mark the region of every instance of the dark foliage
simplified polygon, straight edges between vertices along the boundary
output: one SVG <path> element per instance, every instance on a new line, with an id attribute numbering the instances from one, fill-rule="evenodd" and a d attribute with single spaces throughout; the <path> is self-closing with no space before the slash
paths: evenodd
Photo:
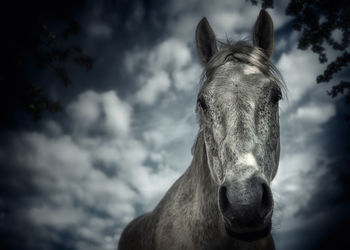
<path id="1" fill-rule="evenodd" d="M 293 28 L 301 32 L 301 37 L 299 41 L 298 48 L 305 50 L 311 47 L 313 52 L 318 54 L 320 63 L 327 63 L 328 59 L 325 50 L 325 45 L 342 54 L 328 64 L 324 72 L 317 77 L 317 83 L 326 82 L 331 81 L 336 73 L 342 73 L 339 77 L 343 79 L 337 84 L 327 93 L 334 98 L 340 94 L 344 94 L 347 103 L 350 103 L 350 82 L 347 80 L 349 72 L 347 72 L 350 61 L 350 54 L 345 50 L 349 49 L 350 39 L 350 0 L 333 1 L 325 0 L 310 1 L 306 0 L 291 0 L 286 10 L 286 14 L 296 17 L 293 20 Z M 331 34 L 336 31 L 340 32 L 341 36 L 340 41 L 336 41 Z"/>
<path id="2" fill-rule="evenodd" d="M 37 1 L 7 1 L 1 4 L 1 22 L 0 20 L 1 32 L 0 47 L 1 53 L 0 82 L 1 86 L 0 107 L 0 112 L 1 118 L 0 129 L 5 129 L 13 127 L 20 116 L 25 116 L 29 114 L 34 120 L 39 120 L 45 111 L 56 112 L 60 110 L 61 106 L 59 100 L 52 100 L 46 92 L 45 83 L 33 80 L 45 70 L 49 70 L 58 77 L 63 86 L 68 86 L 71 82 L 66 66 L 72 62 L 88 70 L 92 68 L 93 62 L 92 58 L 84 54 L 79 45 L 71 45 L 68 39 L 79 32 L 79 26 L 73 17 L 75 12 L 83 6 L 85 0 L 67 1 L 61 1 L 55 0 L 49 1 L 39 0 Z"/>

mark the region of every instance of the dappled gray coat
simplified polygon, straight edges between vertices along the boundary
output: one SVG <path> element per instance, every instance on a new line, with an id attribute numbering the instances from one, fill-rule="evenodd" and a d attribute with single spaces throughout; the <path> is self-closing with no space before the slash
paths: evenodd
<path id="1" fill-rule="evenodd" d="M 262 9 L 255 24 L 253 34 L 253 46 L 243 41 L 235 43 L 217 43 L 215 35 L 206 19 L 201 19 L 196 31 L 196 42 L 200 61 L 204 69 L 202 84 L 198 97 L 196 110 L 198 117 L 200 128 L 192 150 L 193 160 L 186 172 L 176 181 L 153 211 L 140 216 L 127 225 L 122 234 L 119 243 L 119 250 L 144 250 L 199 249 L 203 250 L 254 249 L 274 249 L 274 244 L 270 233 L 273 208 L 273 199 L 270 186 L 278 167 L 280 149 L 278 103 L 282 96 L 283 84 L 282 78 L 270 61 L 273 48 L 273 23 L 268 13 Z"/>

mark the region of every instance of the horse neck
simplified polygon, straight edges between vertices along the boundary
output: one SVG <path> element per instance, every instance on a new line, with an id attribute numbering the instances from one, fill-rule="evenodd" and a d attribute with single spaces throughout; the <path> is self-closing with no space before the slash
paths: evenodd
<path id="1" fill-rule="evenodd" d="M 217 198 L 217 192 L 218 186 L 214 181 L 211 175 L 208 163 L 205 146 L 204 140 L 202 132 L 199 132 L 193 150 L 193 159 L 191 164 L 189 168 L 186 172 L 184 176 L 186 181 L 191 187 L 192 192 L 195 192 L 194 198 L 201 204 L 203 208 L 207 207 L 209 201 L 210 202 L 214 203 L 216 208 Z"/>

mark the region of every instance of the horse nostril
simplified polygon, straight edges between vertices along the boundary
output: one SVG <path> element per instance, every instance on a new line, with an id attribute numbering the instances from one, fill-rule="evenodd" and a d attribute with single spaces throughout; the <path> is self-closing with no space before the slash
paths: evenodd
<path id="1" fill-rule="evenodd" d="M 261 201 L 260 216 L 263 218 L 267 216 L 272 210 L 273 203 L 271 190 L 270 189 L 266 183 L 263 183 L 262 186 L 262 194 Z"/>
<path id="2" fill-rule="evenodd" d="M 229 220 L 230 225 L 235 224 L 244 227 L 255 227 L 265 225 L 271 218 L 273 207 L 273 200 L 271 190 L 267 182 L 260 177 L 254 176 L 243 182 L 239 182 L 235 181 L 227 182 L 221 185 L 218 191 L 219 204 L 219 208 L 225 220 Z"/>
<path id="3" fill-rule="evenodd" d="M 227 197 L 227 188 L 225 186 L 221 186 L 219 190 L 219 203 L 221 211 L 224 213 L 226 212 L 230 205 L 229 201 Z"/>

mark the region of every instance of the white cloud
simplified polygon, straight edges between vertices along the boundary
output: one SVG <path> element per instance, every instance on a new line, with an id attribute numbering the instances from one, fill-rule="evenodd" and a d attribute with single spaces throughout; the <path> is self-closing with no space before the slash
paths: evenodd
<path id="1" fill-rule="evenodd" d="M 61 207 L 55 208 L 46 206 L 44 207 L 35 207 L 29 209 L 28 213 L 31 218 L 35 223 L 45 226 L 49 226 L 61 229 L 77 225 L 81 223 L 84 218 L 83 211 L 79 211 L 78 209 L 73 209 L 72 207 L 66 208 L 68 207 Z"/>
<path id="2" fill-rule="evenodd" d="M 292 114 L 290 118 L 293 122 L 305 122 L 309 124 L 311 126 L 319 125 L 327 121 L 333 116 L 335 115 L 335 107 L 333 104 L 327 103 L 323 103 L 320 105 L 314 104 L 316 103 L 313 103 L 297 108 L 296 113 Z"/>
<path id="3" fill-rule="evenodd" d="M 161 43 L 155 50 L 150 53 L 150 57 L 149 62 L 152 62 L 151 70 L 158 71 L 158 69 L 165 67 L 171 67 L 169 68 L 179 69 L 189 63 L 191 59 L 191 54 L 189 49 L 183 42 L 176 39 L 170 38 Z"/>
<path id="4" fill-rule="evenodd" d="M 141 50 L 140 48 L 136 48 L 132 51 L 127 52 L 125 58 L 125 63 L 126 67 L 130 73 L 134 72 L 135 68 L 138 64 L 142 64 L 146 72 L 155 74 L 161 70 L 168 70 L 179 69 L 185 66 L 191 61 L 191 53 L 187 45 L 182 41 L 171 37 L 157 44 L 152 50 Z"/>
<path id="5" fill-rule="evenodd" d="M 192 124 L 189 124 L 188 117 L 191 114 L 186 114 L 184 117 L 176 122 L 174 118 L 170 117 L 158 117 L 158 124 L 154 127 L 149 130 L 145 130 L 143 134 L 145 141 L 159 149 L 169 144 L 174 142 L 174 140 L 181 140 L 194 130 Z"/>
<path id="6" fill-rule="evenodd" d="M 93 91 L 86 91 L 78 96 L 78 100 L 68 105 L 68 114 L 72 120 L 73 127 L 76 132 L 89 132 L 92 130 L 103 127 L 105 131 L 116 134 L 124 134 L 129 132 L 131 107 L 129 104 L 122 102 L 116 94 L 112 90 L 103 94 L 98 94 Z"/>
<path id="7" fill-rule="evenodd" d="M 140 103 L 146 104 L 150 105 L 155 103 L 160 94 L 165 92 L 169 89 L 171 82 L 167 72 L 163 71 L 160 71 L 155 74 L 148 79 L 142 84 L 144 84 L 139 90 L 136 94 L 136 100 Z"/>
<path id="8" fill-rule="evenodd" d="M 141 74 L 137 76 L 139 88 L 132 100 L 142 104 L 151 105 L 155 104 L 160 97 L 162 93 L 167 93 L 173 85 L 178 91 L 191 91 L 198 84 L 201 70 L 197 64 L 193 64 L 191 50 L 184 42 L 174 38 L 170 38 L 161 42 L 150 51 L 144 51 L 137 48 L 127 53 L 124 60 L 126 69 L 129 74 L 134 74 L 141 69 Z M 166 97 L 169 95 L 163 95 Z"/>
<path id="9" fill-rule="evenodd" d="M 78 96 L 77 100 L 68 105 L 66 123 L 61 125 L 51 121 L 44 122 L 44 132 L 22 132 L 10 138 L 11 143 L 6 149 L 1 147 L 0 162 L 8 161 L 6 155 L 13 155 L 14 164 L 31 172 L 34 176 L 29 180 L 45 195 L 26 199 L 32 200 L 26 210 L 22 211 L 23 215 L 40 228 L 48 226 L 54 229 L 49 237 L 57 237 L 61 230 L 68 231 L 79 238 L 87 239 L 100 247 L 107 249 L 114 249 L 116 240 L 119 236 L 121 229 L 136 216 L 135 206 L 139 205 L 145 210 L 152 210 L 161 197 L 174 181 L 180 176 L 180 172 L 164 166 L 163 161 L 158 161 L 159 166 L 158 170 L 143 164 L 147 157 L 154 159 L 161 159 L 161 154 L 157 156 L 148 149 L 146 144 L 133 136 L 132 127 L 133 111 L 129 104 L 120 99 L 114 91 L 99 93 L 92 91 L 86 91 Z M 79 249 L 87 246 L 85 241 L 79 241 L 75 243 Z"/>
<path id="10" fill-rule="evenodd" d="M 198 65 L 200 64 L 194 64 L 192 63 L 182 70 L 177 70 L 173 73 L 174 81 L 174 85 L 177 90 L 181 90 L 187 92 L 194 91 L 194 88 L 196 85 L 199 86 L 200 78 L 202 70 L 202 68 Z"/>
<path id="11" fill-rule="evenodd" d="M 287 103 L 291 107 L 300 100 L 302 96 L 316 84 L 316 76 L 323 68 L 320 64 L 318 60 L 316 55 L 310 51 L 303 51 L 298 49 L 295 47 L 289 51 L 282 54 L 276 65 L 280 71 L 284 78 L 288 88 L 288 99 L 289 103 L 283 102 L 282 105 L 282 109 L 288 108 Z"/>
<path id="12" fill-rule="evenodd" d="M 99 100 L 97 95 L 93 91 L 89 91 L 79 95 L 78 100 L 72 103 L 68 106 L 68 113 L 73 121 L 74 125 L 78 126 L 78 130 L 82 129 L 85 130 L 88 128 L 92 127 L 94 122 L 97 121 L 99 113 L 99 105 L 98 107 Z"/>
<path id="13" fill-rule="evenodd" d="M 104 113 L 106 117 L 106 121 L 105 125 L 107 130 L 115 133 L 116 134 L 127 134 L 129 131 L 130 124 L 131 108 L 129 104 L 123 102 L 116 96 L 115 92 L 111 91 L 102 95 L 102 104 L 104 108 Z"/>
<path id="14" fill-rule="evenodd" d="M 184 41 L 190 42 L 194 42 L 194 35 L 195 27 L 203 16 L 207 17 L 218 38 L 223 39 L 227 36 L 234 39 L 251 38 L 252 30 L 258 15 L 261 8 L 260 5 L 254 6 L 248 1 L 240 1 L 220 0 L 215 2 L 214 6 L 211 1 L 200 1 L 194 0 L 192 1 L 172 1 L 168 3 L 167 14 L 170 18 L 168 30 L 173 32 L 172 36 L 179 38 Z M 283 14 L 288 2 L 289 1 L 280 1 L 275 4 L 275 9 L 268 9 L 268 11 L 272 17 L 275 29 L 276 30 L 284 26 L 291 18 Z"/>

